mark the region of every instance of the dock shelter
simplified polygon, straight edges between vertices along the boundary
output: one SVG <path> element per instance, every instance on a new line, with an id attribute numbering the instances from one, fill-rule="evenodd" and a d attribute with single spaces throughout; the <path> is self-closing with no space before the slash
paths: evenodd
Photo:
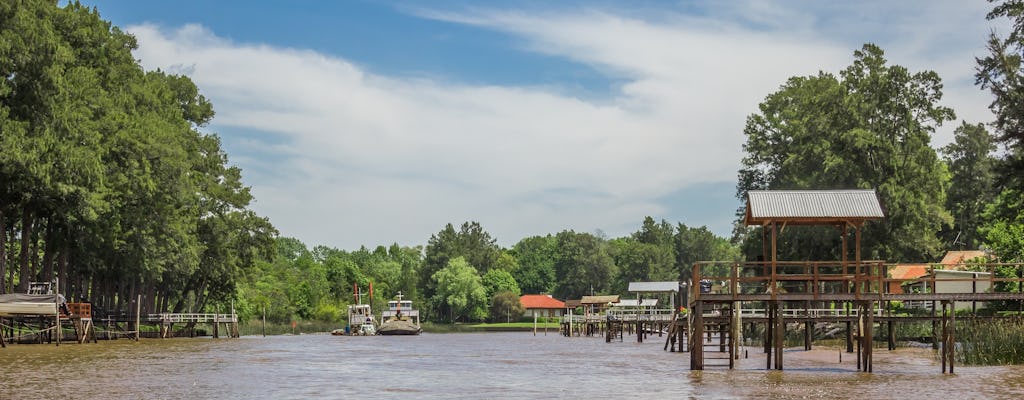
<path id="1" fill-rule="evenodd" d="M 637 300 L 642 303 L 644 300 L 643 295 L 648 293 L 659 294 L 668 294 L 670 307 L 671 309 L 675 309 L 675 299 L 680 290 L 680 283 L 675 281 L 662 281 L 658 282 L 630 282 L 628 286 L 628 292 L 637 294 Z"/>
<path id="2" fill-rule="evenodd" d="M 767 368 L 783 369 L 783 351 L 786 323 L 783 312 L 785 303 L 823 300 L 855 302 L 860 309 L 858 315 L 869 317 L 858 325 L 864 327 L 859 336 L 865 341 L 858 352 L 858 369 L 871 372 L 871 329 L 872 301 L 861 296 L 870 291 L 870 282 L 876 272 L 873 265 L 866 265 L 861 258 L 861 232 L 866 222 L 884 218 L 884 213 L 874 190 L 753 190 L 748 192 L 744 220 L 745 225 L 762 227 L 762 259 L 756 263 L 733 264 L 729 276 L 708 277 L 701 274 L 702 263 L 695 263 L 692 276 L 695 283 L 705 278 L 728 283 L 720 293 L 705 293 L 700 290 L 691 290 L 693 309 L 693 337 L 701 337 L 704 331 L 717 330 L 722 338 L 721 349 L 728 348 L 728 366 L 732 368 L 740 322 L 732 317 L 740 315 L 742 302 L 764 302 L 766 309 L 765 321 Z M 788 225 L 836 226 L 841 236 L 841 259 L 838 265 L 833 262 L 779 262 L 778 257 L 778 237 Z M 691 369 L 704 369 L 704 349 L 691 341 Z M 720 316 L 705 321 L 703 315 L 704 307 L 715 308 Z M 854 261 L 848 260 L 850 228 L 854 234 Z"/>

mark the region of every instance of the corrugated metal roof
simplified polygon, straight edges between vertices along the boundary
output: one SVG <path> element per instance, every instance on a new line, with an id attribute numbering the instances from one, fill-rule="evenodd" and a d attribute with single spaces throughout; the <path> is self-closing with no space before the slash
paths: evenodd
<path id="1" fill-rule="evenodd" d="M 623 299 L 618 303 L 614 305 L 617 307 L 636 307 L 638 306 L 638 299 Z M 644 298 L 646 299 L 642 299 L 642 302 L 639 306 L 648 307 L 656 307 L 658 303 L 658 299 L 648 299 Z"/>
<path id="2" fill-rule="evenodd" d="M 672 281 L 665 281 L 663 282 L 630 282 L 628 288 L 629 292 L 679 292 L 679 283 Z"/>
<path id="3" fill-rule="evenodd" d="M 580 303 L 583 304 L 597 304 L 618 303 L 620 299 L 618 295 L 600 295 L 596 296 L 582 296 Z"/>
<path id="4" fill-rule="evenodd" d="M 756 224 L 768 220 L 798 220 L 849 219 L 883 219 L 884 215 L 874 190 L 795 190 L 789 191 L 775 190 L 761 191 L 748 191 L 746 224 Z"/>

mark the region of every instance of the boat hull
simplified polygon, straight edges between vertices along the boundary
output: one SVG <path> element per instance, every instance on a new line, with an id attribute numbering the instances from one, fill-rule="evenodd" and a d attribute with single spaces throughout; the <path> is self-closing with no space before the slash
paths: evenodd
<path id="1" fill-rule="evenodd" d="M 383 323 L 377 331 L 377 334 L 382 335 L 418 335 L 422 332 L 422 328 L 418 325 L 406 320 L 390 320 Z"/>

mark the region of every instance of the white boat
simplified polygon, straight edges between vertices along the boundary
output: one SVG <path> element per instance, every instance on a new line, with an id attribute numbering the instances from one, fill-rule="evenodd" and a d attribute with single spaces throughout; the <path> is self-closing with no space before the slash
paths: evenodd
<path id="1" fill-rule="evenodd" d="M 58 307 L 65 302 L 63 296 L 56 294 L 31 294 L 13 293 L 0 295 L 0 316 L 4 317 L 33 315 L 52 316 L 57 314 Z"/>
<path id="2" fill-rule="evenodd" d="M 422 332 L 418 310 L 414 309 L 410 300 L 402 300 L 403 296 L 400 291 L 396 299 L 388 302 L 388 309 L 382 312 L 381 319 L 381 326 L 377 331 L 379 335 L 417 335 Z"/>

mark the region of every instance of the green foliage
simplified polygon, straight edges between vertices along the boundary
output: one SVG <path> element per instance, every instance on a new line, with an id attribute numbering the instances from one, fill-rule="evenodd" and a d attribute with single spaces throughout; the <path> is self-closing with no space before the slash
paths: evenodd
<path id="1" fill-rule="evenodd" d="M 555 269 L 557 286 L 555 290 L 555 296 L 559 298 L 579 298 L 584 295 L 605 293 L 611 290 L 612 281 L 617 272 L 617 268 L 614 261 L 608 253 L 606 243 L 601 239 L 591 234 L 571 231 L 562 231 L 556 235 L 557 247 L 554 265 Z"/>
<path id="2" fill-rule="evenodd" d="M 501 269 L 492 269 L 483 275 L 481 280 L 484 287 L 487 298 L 490 298 L 496 294 L 502 292 L 510 292 L 517 296 L 517 302 L 518 297 L 521 293 L 520 289 L 516 281 L 509 272 Z"/>
<path id="3" fill-rule="evenodd" d="M 524 238 L 514 245 L 511 253 L 518 261 L 519 266 L 512 273 L 523 293 L 531 294 L 552 293 L 555 286 L 555 271 L 554 267 L 557 248 L 557 242 L 554 236 L 548 235 Z"/>
<path id="4" fill-rule="evenodd" d="M 958 323 L 957 332 L 957 339 L 963 341 L 963 346 L 954 353 L 959 360 L 966 365 L 1007 365 L 1024 363 L 1024 349 L 1021 345 L 1024 341 L 1024 319 L 1015 318 L 1007 320 L 977 320 L 969 319 Z"/>
<path id="5" fill-rule="evenodd" d="M 978 231 L 982 223 L 982 217 L 986 206 L 993 202 L 997 193 L 995 185 L 995 167 L 998 160 L 993 155 L 997 148 L 992 137 L 982 124 L 972 125 L 965 122 L 954 132 L 954 142 L 942 148 L 952 176 L 946 204 L 954 218 L 952 229 L 945 230 L 941 233 L 948 248 L 977 249 L 982 241 Z"/>
<path id="6" fill-rule="evenodd" d="M 478 321 L 483 319 L 487 316 L 486 305 L 488 300 L 486 293 L 476 269 L 470 265 L 460 256 L 448 262 L 447 266 L 436 272 L 431 278 L 436 284 L 436 293 L 433 299 L 434 304 L 441 310 L 447 310 L 450 322 L 463 321 Z"/>
<path id="7" fill-rule="evenodd" d="M 940 77 L 932 71 L 912 73 L 899 65 L 888 65 L 880 48 L 867 44 L 854 53 L 854 62 L 837 76 L 823 72 L 813 76 L 791 78 L 776 92 L 771 94 L 759 106 L 759 112 L 749 116 L 743 133 L 747 136 L 743 166 L 739 172 L 738 195 L 742 200 L 750 189 L 875 189 L 886 212 L 886 219 L 866 225 L 862 241 L 866 258 L 894 260 L 927 260 L 940 252 L 941 244 L 935 233 L 952 220 L 944 207 L 948 173 L 929 143 L 931 135 L 939 125 L 954 118 L 953 111 L 938 104 L 942 96 Z M 808 258 L 831 259 L 840 235 L 822 235 L 822 230 L 809 230 L 799 235 L 788 231 L 779 245 L 780 259 L 796 260 Z M 747 241 L 760 241 L 760 232 L 754 229 L 747 237 Z M 829 244 L 816 238 L 833 238 Z"/>
<path id="8" fill-rule="evenodd" d="M 483 273 L 489 271 L 495 264 L 499 255 L 499 249 L 495 240 L 485 231 L 479 223 L 475 222 L 465 222 L 457 233 L 451 224 L 447 224 L 439 233 L 432 235 L 428 242 L 422 267 L 420 288 L 426 297 L 431 298 L 435 297 L 437 290 L 434 280 L 429 279 L 439 270 L 447 266 L 451 260 L 460 257 Z"/>
<path id="9" fill-rule="evenodd" d="M 498 291 L 491 298 L 490 312 L 489 314 L 492 321 L 499 322 L 507 322 L 520 320 L 526 310 L 521 303 L 519 298 L 519 294 L 509 291 Z"/>

